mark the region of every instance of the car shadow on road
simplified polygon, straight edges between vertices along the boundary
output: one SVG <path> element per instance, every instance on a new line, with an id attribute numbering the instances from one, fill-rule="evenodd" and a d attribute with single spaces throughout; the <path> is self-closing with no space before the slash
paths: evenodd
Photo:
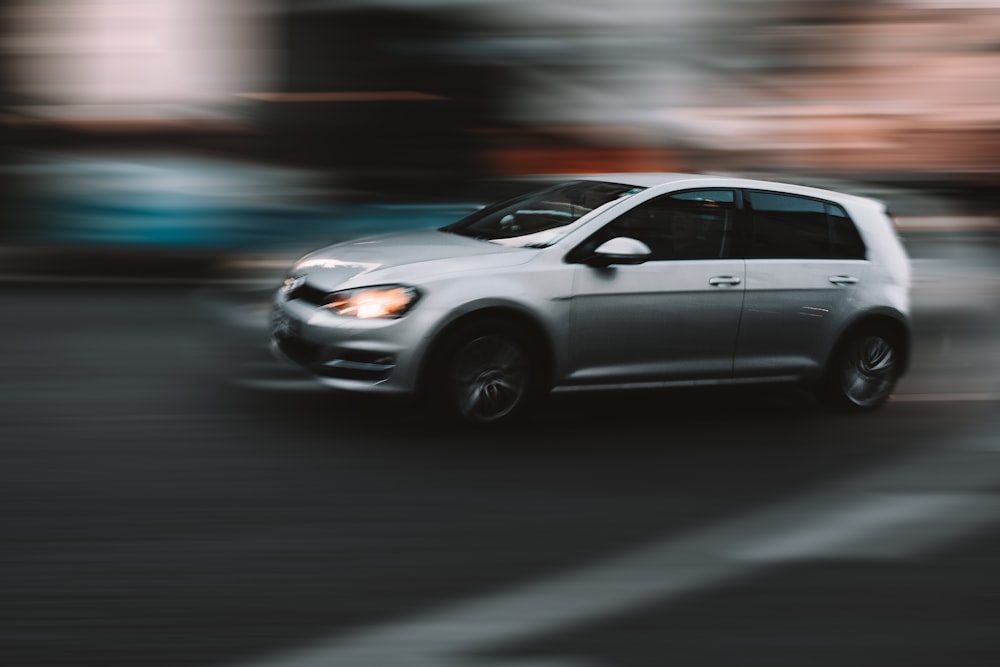
<path id="1" fill-rule="evenodd" d="M 561 437 L 619 434 L 623 438 L 634 432 L 668 431 L 697 433 L 720 428 L 729 431 L 737 425 L 779 424 L 786 427 L 795 422 L 838 419 L 841 415 L 827 407 L 810 392 L 795 386 L 768 385 L 761 387 L 710 387 L 554 394 L 542 399 L 530 413 L 513 423 L 500 426 L 481 426 L 450 423 L 434 416 L 419 401 L 371 396 L 328 390 L 289 392 L 260 389 L 242 389 L 239 394 L 240 409 L 278 421 L 293 429 L 328 432 L 334 429 L 345 438 L 380 437 L 409 441 L 416 437 L 450 439 L 475 438 L 481 442 L 499 438 L 509 443 L 521 436 L 530 436 L 532 441 L 545 434 Z"/>

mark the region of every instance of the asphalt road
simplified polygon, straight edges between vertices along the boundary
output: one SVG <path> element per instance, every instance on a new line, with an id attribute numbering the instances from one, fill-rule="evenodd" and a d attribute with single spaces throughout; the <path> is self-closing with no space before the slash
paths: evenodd
<path id="1" fill-rule="evenodd" d="M 1000 665 L 1000 423 L 1000 275 L 996 243 L 966 238 L 923 237 L 910 243 L 917 263 L 915 364 L 892 401 L 877 413 L 851 417 L 828 411 L 792 389 L 661 392 L 557 398 L 530 424 L 495 434 L 436 426 L 408 405 L 367 400 L 317 390 L 291 373 L 252 383 L 240 357 L 258 344 L 252 313 L 232 316 L 233 294 L 209 287 L 15 282 L 0 287 L 4 326 L 0 330 L 0 665 L 306 666 L 658 667 L 664 665 Z"/>

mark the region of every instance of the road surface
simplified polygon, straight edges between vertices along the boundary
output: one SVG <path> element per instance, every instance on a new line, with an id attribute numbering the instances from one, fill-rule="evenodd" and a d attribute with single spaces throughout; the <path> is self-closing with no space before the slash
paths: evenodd
<path id="1" fill-rule="evenodd" d="M 286 369 L 254 381 L 263 359 L 237 359 L 260 342 L 253 309 L 233 311 L 239 296 L 218 286 L 15 280 L 0 286 L 4 325 L 0 331 L 0 535 L 0 664 L 80 666 L 376 666 L 631 667 L 753 665 L 1000 665 L 1000 424 L 1000 284 L 995 241 L 935 236 L 914 238 L 916 347 L 913 368 L 890 403 L 874 415 L 846 416 L 828 411 L 792 388 L 555 397 L 531 424 L 494 434 L 437 426 L 408 406 L 327 393 Z"/>

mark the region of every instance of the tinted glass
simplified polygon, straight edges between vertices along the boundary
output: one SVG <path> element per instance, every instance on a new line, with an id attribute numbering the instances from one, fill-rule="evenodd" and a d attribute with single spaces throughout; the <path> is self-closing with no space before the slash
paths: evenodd
<path id="1" fill-rule="evenodd" d="M 643 203 L 628 211 L 606 227 L 599 236 L 598 241 L 620 236 L 635 238 L 646 244 L 652 251 L 651 260 L 711 259 L 725 256 L 735 199 L 733 191 L 719 190 L 685 192 L 662 196 Z"/>
<path id="2" fill-rule="evenodd" d="M 748 256 L 756 258 L 826 258 L 829 254 L 829 237 L 825 202 L 817 200 L 780 194 L 754 191 L 747 193 L 751 215 L 751 236 Z"/>
<path id="3" fill-rule="evenodd" d="M 830 228 L 830 256 L 834 258 L 855 259 L 865 259 L 866 252 L 863 242 L 854 224 L 842 208 L 832 204 L 827 204 L 827 211 Z"/>

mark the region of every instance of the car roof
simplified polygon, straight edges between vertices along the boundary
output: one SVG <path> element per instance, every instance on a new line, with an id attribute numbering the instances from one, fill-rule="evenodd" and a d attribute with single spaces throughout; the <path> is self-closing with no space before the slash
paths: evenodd
<path id="1" fill-rule="evenodd" d="M 573 177 L 583 180 L 605 181 L 648 188 L 664 186 L 681 187 L 688 183 L 693 187 L 720 187 L 774 190 L 790 194 L 796 194 L 868 206 L 885 207 L 882 203 L 870 198 L 826 189 L 777 181 L 755 179 L 728 175 L 661 172 L 637 173 L 613 173 L 580 175 Z"/>
<path id="2" fill-rule="evenodd" d="M 606 181 L 649 188 L 674 182 L 704 178 L 706 176 L 696 174 L 663 172 L 635 173 L 623 173 L 584 174 L 572 177 L 584 180 Z"/>

